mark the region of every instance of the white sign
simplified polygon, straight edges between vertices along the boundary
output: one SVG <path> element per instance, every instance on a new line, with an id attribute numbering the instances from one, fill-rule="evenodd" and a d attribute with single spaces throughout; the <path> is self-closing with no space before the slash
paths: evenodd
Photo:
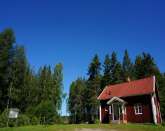
<path id="1" fill-rule="evenodd" d="M 18 118 L 19 111 L 20 110 L 16 108 L 12 108 L 10 109 L 9 110 L 9 118 Z"/>

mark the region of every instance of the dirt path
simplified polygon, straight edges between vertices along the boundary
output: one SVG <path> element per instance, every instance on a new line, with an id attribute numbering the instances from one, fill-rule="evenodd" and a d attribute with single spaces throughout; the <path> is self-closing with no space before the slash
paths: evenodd
<path id="1" fill-rule="evenodd" d="M 75 131 L 118 131 L 115 129 L 93 129 L 84 128 L 80 129 L 76 129 Z"/>

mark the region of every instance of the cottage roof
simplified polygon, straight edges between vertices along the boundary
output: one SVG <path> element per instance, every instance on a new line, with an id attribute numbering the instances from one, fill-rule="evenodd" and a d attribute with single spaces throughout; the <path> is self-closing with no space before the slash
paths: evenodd
<path id="1" fill-rule="evenodd" d="M 106 86 L 105 88 L 99 96 L 98 99 L 100 100 L 104 100 L 109 99 L 113 97 L 124 97 L 140 95 L 150 94 L 154 92 L 155 90 L 155 76 L 151 76 L 153 77 L 149 77 L 142 79 L 131 81 L 119 84 L 111 85 Z"/>

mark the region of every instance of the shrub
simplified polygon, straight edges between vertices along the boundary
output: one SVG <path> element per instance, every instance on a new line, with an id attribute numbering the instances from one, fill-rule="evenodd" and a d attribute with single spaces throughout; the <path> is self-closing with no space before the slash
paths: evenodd
<path id="1" fill-rule="evenodd" d="M 19 126 L 30 125 L 30 120 L 28 116 L 26 115 L 22 115 L 24 114 L 20 115 L 19 116 L 17 120 L 17 125 Z"/>
<path id="2" fill-rule="evenodd" d="M 6 127 L 7 125 L 7 110 L 6 110 L 3 112 L 2 113 L 0 116 L 0 127 Z"/>
<path id="3" fill-rule="evenodd" d="M 56 110 L 55 107 L 51 101 L 43 101 L 38 105 L 37 106 L 35 109 L 35 116 L 38 116 L 36 117 L 41 118 L 40 121 L 41 119 L 41 124 L 53 124 L 51 123 L 55 124 L 54 123 L 53 117 L 56 116 L 57 112 L 56 114 Z"/>
<path id="4" fill-rule="evenodd" d="M 95 122 L 95 124 L 100 124 L 100 120 L 98 119 L 96 119 Z"/>
<path id="5" fill-rule="evenodd" d="M 163 121 L 162 124 L 162 126 L 165 126 L 165 121 Z"/>
<path id="6" fill-rule="evenodd" d="M 11 127 L 13 127 L 17 125 L 17 120 L 15 119 L 8 119 L 8 114 L 7 109 L 5 109 L 0 116 L 0 127 L 7 127 L 7 123 L 8 121 L 8 126 Z"/>
<path id="7" fill-rule="evenodd" d="M 32 125 L 36 125 L 40 124 L 40 120 L 36 117 L 35 116 L 31 118 L 30 124 Z"/>

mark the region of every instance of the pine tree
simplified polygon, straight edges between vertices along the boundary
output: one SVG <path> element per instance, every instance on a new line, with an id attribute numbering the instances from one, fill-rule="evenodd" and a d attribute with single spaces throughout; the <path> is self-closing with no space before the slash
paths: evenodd
<path id="1" fill-rule="evenodd" d="M 86 106 L 88 117 L 88 122 L 93 123 L 96 119 L 98 116 L 98 103 L 97 98 L 101 91 L 101 77 L 100 73 L 101 67 L 100 68 L 101 64 L 102 63 L 100 63 L 98 55 L 95 55 L 89 67 L 88 72 L 89 77 L 87 82 L 86 95 Z"/>
<path id="2" fill-rule="evenodd" d="M 10 82 L 9 80 L 11 87 L 10 86 L 11 90 L 11 93 L 12 91 L 10 98 L 11 96 L 11 101 L 10 101 L 12 105 L 10 106 L 15 107 L 16 107 L 20 109 L 22 111 L 26 110 L 25 109 L 25 104 L 27 104 L 23 101 L 26 97 L 26 92 L 24 86 L 25 73 L 27 68 L 27 62 L 24 49 L 22 46 L 16 46 L 14 50 L 13 59 L 13 61 L 11 67 L 10 74 L 11 78 L 10 76 Z"/>
<path id="3" fill-rule="evenodd" d="M 54 69 L 53 78 L 53 84 L 52 88 L 53 86 L 52 95 L 53 101 L 56 107 L 56 108 L 58 112 L 61 108 L 62 101 L 64 92 L 63 91 L 63 71 L 62 73 L 63 67 L 61 63 L 60 63 L 56 65 Z"/>
<path id="4" fill-rule="evenodd" d="M 136 58 L 134 67 L 136 79 L 138 79 L 154 75 L 159 75 L 160 73 L 160 72 L 156 64 L 155 63 L 154 59 L 153 58 L 150 54 L 146 53 L 142 53 L 142 55 L 138 55 Z"/>
<path id="5" fill-rule="evenodd" d="M 39 94 L 38 78 L 37 76 L 31 68 L 30 65 L 28 65 L 26 71 L 25 70 L 24 85 L 24 93 L 22 93 L 24 96 L 24 101 L 23 101 L 25 105 L 25 108 L 28 114 L 33 115 L 31 110 L 33 110 L 34 106 L 37 106 L 35 105 L 39 104 L 40 98 L 38 94 Z"/>
<path id="6" fill-rule="evenodd" d="M 101 89 L 102 91 L 105 87 L 106 86 L 110 84 L 111 83 L 110 78 L 111 80 L 111 61 L 109 55 L 106 55 L 105 58 L 103 68 L 104 69 L 103 72 L 103 76 L 101 82 Z"/>
<path id="7" fill-rule="evenodd" d="M 9 85 L 10 87 L 9 83 L 10 73 L 11 75 L 10 70 L 11 66 L 13 57 L 12 58 L 13 50 L 13 46 L 15 42 L 15 37 L 14 32 L 10 29 L 5 29 L 4 31 L 0 33 L 0 110 L 3 111 L 5 107 L 6 109 L 7 102 L 9 98 L 8 99 Z"/>
<path id="8" fill-rule="evenodd" d="M 123 81 L 127 81 L 127 78 L 133 79 L 133 65 L 130 58 L 127 50 L 126 49 L 124 54 L 122 68 L 123 74 L 122 78 L 123 76 Z"/>
<path id="9" fill-rule="evenodd" d="M 120 63 L 117 59 L 117 56 L 115 52 L 112 52 L 111 59 L 111 66 L 110 67 L 111 73 L 110 77 L 111 75 L 110 82 L 111 84 L 115 84 L 123 82 L 122 81 L 122 76 L 121 78 L 122 74 L 122 68 Z"/>
<path id="10" fill-rule="evenodd" d="M 85 106 L 84 108 L 85 99 L 84 95 L 85 91 L 84 93 L 86 86 L 86 81 L 84 79 L 80 78 L 79 77 L 76 81 L 72 82 L 71 87 L 70 85 L 70 90 L 68 103 L 68 107 L 70 115 L 70 123 L 78 123 L 85 122 Z"/>
<path id="11" fill-rule="evenodd" d="M 165 74 L 163 73 L 158 76 L 157 77 L 157 83 L 159 94 L 161 109 L 161 114 L 164 121 L 165 119 L 165 96 L 164 98 L 165 94 Z"/>

